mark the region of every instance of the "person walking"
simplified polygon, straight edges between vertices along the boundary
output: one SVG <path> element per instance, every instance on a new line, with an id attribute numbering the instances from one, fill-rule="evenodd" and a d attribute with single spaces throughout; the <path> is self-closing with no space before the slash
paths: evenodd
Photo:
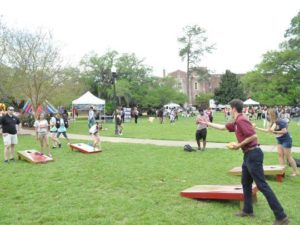
<path id="1" fill-rule="evenodd" d="M 95 123 L 95 116 L 93 106 L 90 106 L 90 108 L 88 114 L 88 128 L 91 128 Z"/>
<path id="2" fill-rule="evenodd" d="M 268 113 L 270 120 L 270 124 L 268 129 L 266 129 L 257 127 L 255 128 L 264 132 L 269 132 L 274 134 L 277 140 L 278 145 L 277 145 L 279 164 L 284 166 L 285 164 L 285 158 L 286 158 L 291 166 L 293 171 L 291 175 L 292 176 L 296 176 L 299 174 L 297 166 L 295 161 L 291 154 L 292 142 L 292 138 L 289 133 L 288 130 L 288 123 L 286 119 L 284 118 L 278 118 L 276 113 L 274 109 L 270 109 L 269 108 Z"/>
<path id="3" fill-rule="evenodd" d="M 53 113 L 50 113 L 50 122 L 49 120 L 50 126 L 50 131 L 51 137 L 50 135 L 52 142 L 52 149 L 56 148 L 57 147 L 61 148 L 61 144 L 57 137 L 57 132 L 58 128 L 56 126 L 56 121 L 58 120 L 54 115 Z"/>
<path id="4" fill-rule="evenodd" d="M 242 149 L 244 154 L 243 158 L 242 171 L 242 177 L 241 181 L 243 189 L 244 197 L 244 205 L 243 210 L 234 215 L 241 217 L 253 217 L 252 192 L 252 186 L 253 180 L 256 184 L 258 189 L 262 192 L 266 199 L 275 216 L 275 220 L 274 225 L 287 225 L 289 222 L 289 220 L 276 196 L 268 184 L 265 179 L 263 168 L 263 153 L 261 149 L 258 144 L 257 136 L 254 128 L 249 120 L 242 114 L 243 106 L 243 101 L 237 99 L 233 99 L 229 104 L 231 107 L 231 114 L 234 121 L 230 122 L 225 125 L 221 124 L 211 123 L 206 120 L 199 120 L 199 122 L 220 130 L 227 130 L 230 132 L 235 132 L 238 143 L 233 144 L 232 148 L 235 150 Z"/>
<path id="5" fill-rule="evenodd" d="M 19 126 L 20 122 L 19 118 L 13 115 L 14 113 L 14 108 L 10 106 L 8 109 L 7 114 L 3 116 L 2 117 L 0 122 L 2 126 L 2 131 L 4 146 L 4 163 L 9 163 L 10 161 L 14 162 L 15 161 L 14 156 L 14 151 L 15 145 L 19 143 L 18 142 L 17 131 L 19 130 Z"/>
<path id="6" fill-rule="evenodd" d="M 67 119 L 61 117 L 60 114 L 57 114 L 56 118 L 57 116 L 56 127 L 58 128 L 57 133 L 57 139 L 59 139 L 60 135 L 63 134 L 63 135 L 66 139 L 68 142 L 68 144 L 70 144 L 70 140 L 68 139 L 67 134 L 68 123 Z M 58 146 L 61 147 L 61 145 Z"/>
<path id="7" fill-rule="evenodd" d="M 48 122 L 45 118 L 45 117 L 44 113 L 42 113 L 38 115 L 37 119 L 34 123 L 34 126 L 36 130 L 36 137 L 37 139 L 40 143 L 41 149 L 41 153 L 42 151 L 43 155 L 46 148 L 48 151 L 48 156 L 52 158 L 52 155 L 49 147 L 48 138 L 48 126 L 49 126 Z"/>

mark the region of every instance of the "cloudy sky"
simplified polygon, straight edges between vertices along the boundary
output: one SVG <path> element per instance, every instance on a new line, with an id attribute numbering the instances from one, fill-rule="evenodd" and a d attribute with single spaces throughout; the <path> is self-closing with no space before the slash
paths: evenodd
<path id="1" fill-rule="evenodd" d="M 0 0 L 0 14 L 8 25 L 12 27 L 25 28 L 33 31 L 41 27 L 46 30 L 52 31 L 55 39 L 61 44 L 63 55 L 67 63 L 76 65 L 83 56 L 92 51 L 102 55 L 109 49 L 113 49 L 121 53 L 134 53 L 140 58 L 144 58 L 147 65 L 152 66 L 155 75 L 161 76 L 164 68 L 168 73 L 178 69 L 185 70 L 185 64 L 178 55 L 180 46 L 177 40 L 184 26 L 196 24 L 206 30 L 209 41 L 216 44 L 216 51 L 204 57 L 200 65 L 208 67 L 212 72 L 223 73 L 227 68 L 236 73 L 244 73 L 254 68 L 261 60 L 262 54 L 269 50 L 278 49 L 278 44 L 282 41 L 285 30 L 289 27 L 291 19 L 300 11 L 300 0 L 294 0 L 164 0 L 25 0 Z"/>

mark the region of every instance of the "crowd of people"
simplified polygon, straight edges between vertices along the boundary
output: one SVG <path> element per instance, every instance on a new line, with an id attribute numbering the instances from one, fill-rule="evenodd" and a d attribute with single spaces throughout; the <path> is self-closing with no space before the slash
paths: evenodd
<path id="1" fill-rule="evenodd" d="M 269 108 L 265 107 L 244 107 L 241 100 L 235 99 L 230 102 L 230 108 L 224 109 L 226 124 L 220 124 L 214 123 L 213 109 L 209 108 L 205 109 L 201 108 L 196 118 L 196 130 L 195 137 L 198 149 L 204 151 L 206 148 L 206 140 L 208 133 L 208 127 L 231 132 L 235 132 L 237 142 L 232 145 L 232 149 L 242 149 L 244 154 L 242 168 L 242 183 L 244 195 L 244 209 L 236 215 L 242 217 L 253 216 L 252 197 L 252 183 L 255 182 L 258 188 L 265 197 L 276 218 L 274 224 L 288 224 L 288 218 L 276 196 L 266 181 L 264 176 L 263 165 L 263 153 L 259 144 L 258 138 L 255 129 L 266 132 L 271 133 L 276 137 L 279 164 L 285 166 L 286 159 L 292 168 L 292 178 L 300 174 L 295 161 L 292 155 L 292 138 L 288 130 L 288 125 L 292 118 L 298 122 L 300 115 L 300 108 L 282 107 Z M 61 148 L 62 145 L 59 138 L 62 133 L 69 145 L 70 141 L 67 135 L 67 129 L 69 125 L 67 113 L 49 114 L 49 121 L 44 113 L 39 113 L 36 118 L 34 125 L 37 139 L 40 145 L 40 149 L 43 154 L 47 151 L 47 156 L 52 157 L 51 149 L 56 148 Z M 14 162 L 14 152 L 15 146 L 18 142 L 17 132 L 20 126 L 20 121 L 18 117 L 14 115 L 14 107 L 8 107 L 7 113 L 2 115 L 0 122 L 2 128 L 4 147 L 4 163 Z M 92 105 L 88 112 L 88 130 L 93 142 L 93 150 L 101 150 L 101 145 L 99 132 L 102 128 L 102 124 L 95 120 L 95 110 Z M 164 117 L 169 117 L 170 123 L 174 123 L 178 116 L 178 111 L 176 108 L 167 110 L 162 108 L 156 111 L 156 115 L 159 119 L 160 124 L 164 122 Z M 115 115 L 118 135 L 122 135 L 125 118 L 125 109 L 117 110 Z M 131 113 L 131 117 L 134 118 L 134 124 L 138 123 L 139 112 L 136 106 Z M 264 120 L 262 129 L 252 122 L 256 120 Z M 51 148 L 48 140 L 48 129 L 50 132 Z"/>

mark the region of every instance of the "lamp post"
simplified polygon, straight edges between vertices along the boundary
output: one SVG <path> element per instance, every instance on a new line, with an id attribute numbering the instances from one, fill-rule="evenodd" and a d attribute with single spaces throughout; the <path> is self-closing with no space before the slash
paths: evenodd
<path id="1" fill-rule="evenodd" d="M 118 107 L 116 92 L 116 84 L 115 86 L 117 74 L 116 71 L 116 67 L 113 65 L 111 69 L 112 80 L 113 86 L 113 91 L 115 106 L 114 118 L 115 120 L 115 135 L 118 135 L 117 120 L 117 105 Z"/>

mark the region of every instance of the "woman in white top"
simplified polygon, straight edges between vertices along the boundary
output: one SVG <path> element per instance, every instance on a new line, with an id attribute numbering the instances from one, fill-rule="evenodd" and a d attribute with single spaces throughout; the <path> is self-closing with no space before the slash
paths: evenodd
<path id="1" fill-rule="evenodd" d="M 89 132 L 93 140 L 93 147 L 94 151 L 99 150 L 99 151 L 103 150 L 101 148 L 100 140 L 99 131 L 100 130 L 102 129 L 102 125 L 97 122 L 95 122 L 97 123 L 93 125 L 89 130 Z"/>
<path id="2" fill-rule="evenodd" d="M 49 126 L 48 122 L 45 118 L 45 117 L 44 113 L 42 113 L 38 115 L 37 119 L 34 124 L 34 126 L 36 130 L 36 137 L 40 142 L 41 147 L 41 151 L 43 154 L 46 147 L 48 150 L 48 156 L 51 157 L 52 157 L 52 155 L 50 151 L 48 140 L 48 126 Z"/>

